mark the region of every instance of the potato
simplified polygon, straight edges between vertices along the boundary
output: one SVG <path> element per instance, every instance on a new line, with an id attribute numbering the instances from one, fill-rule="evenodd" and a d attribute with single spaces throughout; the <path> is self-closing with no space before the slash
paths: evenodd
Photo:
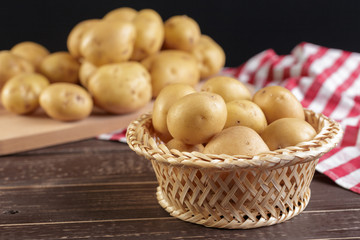
<path id="1" fill-rule="evenodd" d="M 19 43 L 12 47 L 10 51 L 14 54 L 23 58 L 33 65 L 34 69 L 38 71 L 40 64 L 44 58 L 50 54 L 48 50 L 43 46 L 37 43 L 29 41 L 27 41 Z"/>
<path id="2" fill-rule="evenodd" d="M 87 89 L 88 87 L 88 82 L 90 77 L 96 72 L 97 68 L 97 67 L 88 61 L 84 60 L 83 60 L 80 66 L 79 71 L 79 78 L 81 85 Z"/>
<path id="3" fill-rule="evenodd" d="M 31 63 L 21 57 L 18 56 L 14 54 L 9 51 L 3 50 L 4 51 L 0 51 L 0 89 L 2 88 L 5 83 L 6 82 L 11 78 L 16 75 L 22 73 L 29 73 L 34 72 L 34 68 Z"/>
<path id="4" fill-rule="evenodd" d="M 313 139 L 317 133 L 313 127 L 309 123 L 304 120 L 296 118 L 281 118 L 269 124 L 261 134 L 261 136 L 265 142 L 268 146 L 270 150 L 274 150 L 284 148 L 290 146 L 294 146 L 298 143 L 308 141 Z"/>
<path id="5" fill-rule="evenodd" d="M 133 21 L 137 14 L 137 12 L 135 9 L 127 7 L 122 7 L 113 10 L 107 13 L 103 18 L 105 20 L 113 20 L 126 21 L 130 22 Z"/>
<path id="6" fill-rule="evenodd" d="M 185 84 L 177 83 L 179 84 L 172 84 L 167 86 L 162 89 L 154 102 L 153 110 L 152 115 L 152 121 L 154 129 L 156 130 L 162 140 L 167 141 L 171 139 L 171 136 L 168 130 L 167 125 L 167 117 L 168 111 L 172 104 L 179 99 L 187 94 L 194 93 L 195 89 L 189 85 Z"/>
<path id="7" fill-rule="evenodd" d="M 161 49 L 164 39 L 164 25 L 161 17 L 156 11 L 149 9 L 144 9 L 139 11 L 133 22 L 136 29 L 136 38 L 132 55 L 130 59 L 133 60 L 140 61 L 148 56 L 157 52 Z"/>
<path id="8" fill-rule="evenodd" d="M 167 123 L 168 129 L 172 137 L 190 145 L 202 144 L 208 142 L 210 138 L 221 131 L 225 125 L 227 113 L 226 110 L 226 105 L 223 99 L 218 95 L 214 93 L 202 92 L 195 92 L 197 93 L 192 93 L 185 96 L 176 101 L 169 109 L 167 117 Z"/>
<path id="9" fill-rule="evenodd" d="M 207 80 L 202 86 L 201 89 L 203 91 L 216 93 L 223 97 L 226 103 L 234 100 L 241 99 L 251 100 L 251 94 L 247 87 L 242 83 L 238 80 L 234 78 L 225 76 L 217 76 Z"/>
<path id="10" fill-rule="evenodd" d="M 193 19 L 185 15 L 178 15 L 172 17 L 165 21 L 164 25 L 165 29 L 165 33 L 164 46 L 167 49 L 176 49 L 186 51 L 191 51 L 198 42 L 200 38 L 201 34 L 200 28 L 197 22 Z"/>
<path id="11" fill-rule="evenodd" d="M 279 86 L 268 86 L 259 90 L 254 94 L 253 98 L 253 102 L 257 104 L 261 108 L 265 115 L 268 123 L 269 124 L 278 119 L 283 118 L 298 118 L 304 120 L 305 118 L 303 108 L 301 104 L 291 92 L 287 89 L 283 87 Z"/>
<path id="12" fill-rule="evenodd" d="M 40 96 L 40 106 L 43 108 L 47 115 L 54 119 L 62 121 L 75 121 L 84 119 L 90 115 L 93 107 L 93 102 L 91 97 L 87 91 L 83 88 L 75 84 L 62 82 L 58 82 L 50 85 L 44 89 Z"/>
<path id="13" fill-rule="evenodd" d="M 90 78 L 88 84 L 88 89 L 93 97 L 96 104 L 98 106 L 109 112 L 117 114 L 127 113 L 135 111 L 145 106 L 151 99 L 151 87 L 150 76 L 146 69 L 138 62 L 126 62 L 122 63 L 110 64 L 99 67 L 97 71 Z"/>
<path id="14" fill-rule="evenodd" d="M 147 68 L 151 75 L 151 78 L 153 90 L 152 94 L 155 98 L 162 89 L 166 86 L 170 84 L 177 83 L 182 83 L 190 85 L 194 87 L 199 82 L 200 78 L 199 71 L 197 67 L 197 63 L 194 57 L 188 53 L 182 51 L 176 50 L 164 50 L 155 55 L 148 58 L 144 59 L 142 63 Z"/>
<path id="15" fill-rule="evenodd" d="M 197 59 L 200 72 L 200 76 L 202 79 L 210 77 L 216 74 L 224 67 L 225 63 L 225 53 L 221 46 L 216 43 L 213 39 L 206 35 L 201 35 L 199 42 L 195 45 L 191 51 L 191 54 Z"/>
<path id="16" fill-rule="evenodd" d="M 134 26 L 132 23 L 120 21 L 100 21 L 85 32 L 82 38 L 80 45 L 80 53 L 84 58 L 92 63 L 97 66 L 100 66 L 106 64 L 122 62 L 129 60 L 132 55 L 136 35 L 136 31 Z"/>
<path id="17" fill-rule="evenodd" d="M 67 41 L 67 47 L 69 52 L 74 58 L 78 59 L 82 57 L 80 50 L 80 45 L 82 41 L 82 38 L 84 34 L 87 30 L 91 28 L 101 20 L 98 19 L 88 19 L 80 22 L 73 27 L 68 36 Z"/>
<path id="18" fill-rule="evenodd" d="M 248 100 L 236 100 L 228 102 L 226 105 L 227 109 L 227 119 L 224 128 L 227 128 L 233 126 L 245 126 L 253 129 L 259 134 L 266 128 L 267 122 L 264 114 L 259 106 L 252 102 Z"/>
<path id="19" fill-rule="evenodd" d="M 243 126 L 233 126 L 223 130 L 212 138 L 206 145 L 204 149 L 203 153 L 210 154 L 217 154 L 240 155 L 248 155 L 253 156 L 265 152 L 269 151 L 269 149 L 265 143 L 259 135 L 253 129 Z"/>
<path id="20" fill-rule="evenodd" d="M 49 81 L 43 76 L 39 74 L 33 73 L 23 73 L 15 76 L 7 81 L 4 86 L 1 93 L 1 101 L 4 107 L 9 111 L 18 114 L 27 114 L 32 112 L 36 110 L 39 106 L 39 97 L 41 92 L 49 85 Z"/>
<path id="21" fill-rule="evenodd" d="M 202 152 L 204 148 L 205 147 L 201 144 L 191 145 L 186 144 L 181 141 L 176 139 L 172 139 L 166 144 L 167 148 L 171 150 L 172 149 L 176 149 L 180 151 L 181 152 L 191 152 L 195 151 L 198 152 Z"/>
<path id="22" fill-rule="evenodd" d="M 78 83 L 78 77 L 80 65 L 68 52 L 56 52 L 51 54 L 44 58 L 40 65 L 39 72 L 48 78 L 51 83 L 59 82 Z"/>

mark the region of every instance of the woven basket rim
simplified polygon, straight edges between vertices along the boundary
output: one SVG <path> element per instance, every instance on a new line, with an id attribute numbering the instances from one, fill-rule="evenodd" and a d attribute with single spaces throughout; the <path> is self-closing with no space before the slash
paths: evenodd
<path id="1" fill-rule="evenodd" d="M 341 140 L 343 132 L 339 123 L 331 119 L 320 113 L 316 113 L 308 109 L 304 109 L 306 119 L 315 119 L 321 128 L 317 135 L 310 141 L 299 143 L 298 145 L 267 152 L 252 156 L 244 155 L 210 154 L 206 154 L 198 152 L 181 152 L 175 149 L 170 150 L 162 143 L 158 143 L 147 126 L 150 126 L 152 120 L 151 113 L 142 114 L 139 118 L 131 122 L 128 127 L 126 135 L 128 146 L 138 154 L 148 159 L 154 159 L 157 161 L 169 164 L 201 168 L 230 169 L 235 167 L 240 168 L 244 168 L 271 169 L 294 165 L 294 164 L 303 163 L 317 159 L 327 152 L 334 148 Z"/>

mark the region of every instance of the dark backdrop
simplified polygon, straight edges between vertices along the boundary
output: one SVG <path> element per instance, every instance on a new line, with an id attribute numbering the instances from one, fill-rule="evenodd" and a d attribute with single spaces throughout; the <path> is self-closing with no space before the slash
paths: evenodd
<path id="1" fill-rule="evenodd" d="M 92 18 L 100 18 L 113 9 L 125 6 L 132 7 L 138 10 L 145 8 L 151 8 L 157 11 L 165 20 L 171 16 L 185 14 L 195 19 L 199 24 L 203 33 L 210 35 L 223 47 L 227 55 L 227 66 L 237 66 L 255 54 L 268 48 L 273 48 L 278 54 L 287 54 L 298 43 L 306 41 L 331 47 L 360 52 L 360 1 L 352 0 L 343 1 L 317 0 L 292 0 L 284 1 L 248 0 L 238 1 L 232 0 L 210 1 L 201 0 L 165 1 L 155 0 L 151 1 L 141 0 L 130 1 L 122 0 L 105 0 L 101 1 L 87 0 L 27 0 L 13 0 L 0 2 L 0 49 L 9 49 L 16 43 L 27 40 L 38 42 L 42 44 L 52 51 L 66 50 L 66 38 L 72 27 L 81 20 Z"/>

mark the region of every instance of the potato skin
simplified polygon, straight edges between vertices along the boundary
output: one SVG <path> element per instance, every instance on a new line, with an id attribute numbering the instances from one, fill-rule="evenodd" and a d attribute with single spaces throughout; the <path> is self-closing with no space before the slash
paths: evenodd
<path id="1" fill-rule="evenodd" d="M 182 83 L 190 85 L 194 87 L 198 83 L 200 79 L 200 75 L 195 58 L 190 54 L 182 51 L 176 50 L 164 50 L 143 60 L 142 63 L 148 70 L 151 74 L 151 78 L 153 90 L 153 97 L 156 97 L 163 88 L 168 85 L 176 83 Z"/>
<path id="2" fill-rule="evenodd" d="M 161 49 L 164 39 L 164 24 L 160 15 L 155 11 L 151 9 L 144 9 L 139 11 L 137 15 L 133 21 L 133 23 L 136 29 L 136 38 L 132 55 L 130 59 L 131 60 L 139 61 L 157 52 Z"/>
<path id="3" fill-rule="evenodd" d="M 164 47 L 167 49 L 176 49 L 186 51 L 191 51 L 198 42 L 201 35 L 201 31 L 199 26 L 197 22 L 193 19 L 185 15 L 176 15 L 178 16 L 173 16 L 166 20 L 164 24 L 165 28 L 165 34 Z"/>
<path id="4" fill-rule="evenodd" d="M 87 89 L 88 87 L 88 82 L 91 76 L 97 71 L 98 67 L 94 65 L 90 62 L 85 60 L 83 60 L 80 66 L 79 71 L 79 78 L 81 85 Z"/>
<path id="5" fill-rule="evenodd" d="M 9 111 L 18 114 L 28 114 L 36 110 L 39 106 L 39 97 L 42 91 L 49 85 L 49 81 L 43 76 L 39 74 L 33 73 L 23 73 L 13 77 L 6 82 L 1 92 L 1 101 L 4 107 Z"/>
<path id="6" fill-rule="evenodd" d="M 189 85 L 185 84 L 177 83 L 179 84 L 172 84 L 167 86 L 163 88 L 159 94 L 154 102 L 152 116 L 152 121 L 154 129 L 159 133 L 161 139 L 167 141 L 171 139 L 171 136 L 168 130 L 167 125 L 167 116 L 169 109 L 173 104 L 177 100 L 184 96 L 195 92 L 195 89 Z"/>
<path id="7" fill-rule="evenodd" d="M 170 141 L 166 143 L 166 145 L 170 150 L 172 149 L 176 149 L 180 151 L 181 152 L 191 152 L 195 151 L 198 152 L 202 152 L 204 148 L 205 147 L 201 144 L 191 145 L 186 144 L 179 140 L 175 139 L 171 139 Z"/>
<path id="8" fill-rule="evenodd" d="M 105 20 L 113 20 L 122 21 L 126 21 L 130 22 L 133 21 L 137 14 L 137 12 L 135 9 L 128 7 L 122 7 L 120 8 L 119 8 L 112 10 L 106 14 L 103 18 Z"/>
<path id="9" fill-rule="evenodd" d="M 62 82 L 50 84 L 41 94 L 40 97 L 40 105 L 44 110 L 48 116 L 54 119 L 62 121 L 75 121 L 84 119 L 90 115 L 93 107 L 93 102 L 91 97 L 87 91 L 83 88 L 75 84 Z"/>
<path id="10" fill-rule="evenodd" d="M 78 76 L 80 65 L 68 52 L 56 52 L 49 55 L 44 58 L 40 65 L 39 72 L 48 78 L 51 83 L 59 82 L 78 83 Z"/>
<path id="11" fill-rule="evenodd" d="M 269 124 L 261 134 L 261 136 L 265 142 L 268 146 L 270 150 L 274 150 L 284 148 L 290 146 L 294 146 L 301 142 L 312 140 L 315 136 L 316 132 L 312 126 L 304 120 L 297 118 L 281 118 Z"/>
<path id="12" fill-rule="evenodd" d="M 168 129 L 173 138 L 180 140 L 186 144 L 192 145 L 201 144 L 208 142 L 210 138 L 222 130 L 225 124 L 227 112 L 226 111 L 226 105 L 223 99 L 218 95 L 214 93 L 202 92 L 197 92 L 195 93 L 189 94 L 181 98 L 170 107 L 167 117 L 167 123 Z"/>
<path id="13" fill-rule="evenodd" d="M 241 99 L 251 100 L 251 94 L 247 87 L 242 83 L 238 80 L 234 78 L 225 76 L 217 76 L 209 79 L 203 84 L 201 90 L 203 91 L 216 93 L 223 97 L 226 103 L 234 100 Z"/>
<path id="14" fill-rule="evenodd" d="M 136 34 L 135 28 L 133 24 L 129 22 L 117 21 L 100 21 L 85 32 L 82 38 L 80 45 L 80 53 L 84 58 L 92 63 L 97 66 L 100 66 L 106 64 L 122 62 L 129 60 L 131 56 L 133 51 Z"/>
<path id="15" fill-rule="evenodd" d="M 267 86 L 257 91 L 254 95 L 252 100 L 262 109 L 266 117 L 268 124 L 269 124 L 278 119 L 283 118 L 298 118 L 304 120 L 305 118 L 303 108 L 301 104 L 291 92 L 287 89 L 283 87 L 279 86 Z"/>
<path id="16" fill-rule="evenodd" d="M 217 154 L 240 155 L 248 155 L 253 156 L 270 150 L 262 139 L 253 129 L 243 126 L 233 126 L 223 130 L 212 138 L 207 144 L 204 149 L 203 153 L 210 154 Z"/>
<path id="17" fill-rule="evenodd" d="M 264 131 L 267 125 L 266 117 L 259 106 L 252 102 L 248 100 L 237 100 L 231 101 L 226 104 L 227 110 L 227 120 L 225 124 L 224 129 L 232 126 L 245 126 L 250 128 L 254 130 L 259 134 Z"/>
<path id="18" fill-rule="evenodd" d="M 0 51 L 0 89 L 2 88 L 5 83 L 6 82 L 11 78 L 18 74 L 23 73 L 30 73 L 34 72 L 34 68 L 33 65 L 26 60 L 6 50 L 2 50 L 4 51 Z"/>
<path id="19" fill-rule="evenodd" d="M 135 111 L 146 105 L 151 99 L 151 87 L 150 76 L 146 69 L 138 62 L 132 62 L 127 62 L 110 64 L 99 67 L 97 71 L 90 77 L 88 84 L 88 89 L 94 99 L 96 105 L 109 112 L 116 114 L 121 114 Z"/>
<path id="20" fill-rule="evenodd" d="M 13 46 L 10 51 L 14 54 L 23 58 L 33 65 L 35 70 L 38 71 L 39 69 L 40 64 L 44 58 L 50 54 L 50 52 L 45 47 L 40 44 L 34 42 L 28 41 L 24 41 L 26 42 L 21 42 Z"/>
<path id="21" fill-rule="evenodd" d="M 201 35 L 199 42 L 195 45 L 191 51 L 191 54 L 197 59 L 200 72 L 201 79 L 207 78 L 212 76 L 218 73 L 225 65 L 226 58 L 225 53 L 221 46 L 215 42 L 212 38 L 206 35 Z"/>
<path id="22" fill-rule="evenodd" d="M 80 51 L 80 45 L 82 41 L 83 36 L 87 30 L 91 28 L 101 20 L 99 19 L 88 19 L 80 22 L 73 27 L 68 36 L 67 41 L 67 47 L 69 52 L 75 59 L 79 59 L 83 57 Z"/>

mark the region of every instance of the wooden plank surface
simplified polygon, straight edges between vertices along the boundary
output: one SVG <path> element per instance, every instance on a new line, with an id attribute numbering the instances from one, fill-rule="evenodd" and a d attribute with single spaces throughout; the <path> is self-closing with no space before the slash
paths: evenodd
<path id="1" fill-rule="evenodd" d="M 130 150 L 126 144 L 91 139 L 0 157 L 0 239 L 193 239 L 360 239 L 360 196 L 339 187 L 323 175 L 316 173 L 311 185 L 312 195 L 308 206 L 303 213 L 286 222 L 273 226 L 247 230 L 229 230 L 208 228 L 176 219 L 172 217 L 160 207 L 155 197 L 157 182 L 150 163 Z"/>
<path id="2" fill-rule="evenodd" d="M 150 111 L 152 107 L 152 103 L 148 103 L 145 107 L 134 113 L 118 115 L 114 115 L 95 109 L 90 117 L 80 121 L 70 122 L 62 122 L 50 118 L 40 109 L 34 113 L 29 115 L 18 115 L 8 112 L 0 104 L 0 156 L 2 155 L 54 145 L 62 143 L 70 142 L 84 139 L 94 137 L 100 134 L 109 132 L 124 128 L 134 119 L 143 113 Z"/>

